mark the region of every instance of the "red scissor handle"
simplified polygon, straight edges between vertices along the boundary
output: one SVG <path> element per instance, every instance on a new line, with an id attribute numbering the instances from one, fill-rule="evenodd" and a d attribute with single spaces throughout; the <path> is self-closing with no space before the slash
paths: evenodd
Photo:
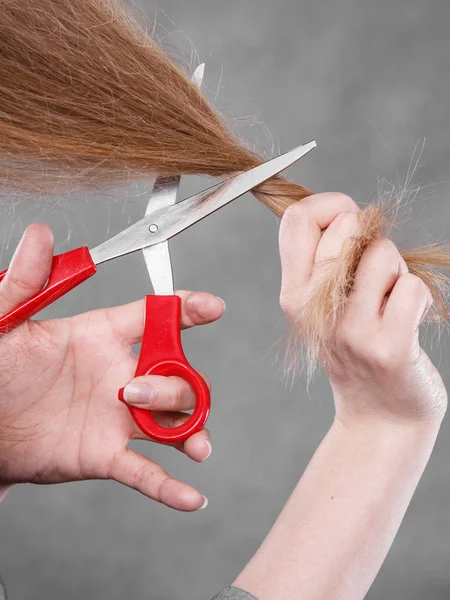
<path id="1" fill-rule="evenodd" d="M 181 302 L 180 298 L 174 295 L 168 296 L 147 295 L 145 301 L 145 322 L 141 350 L 135 376 L 149 375 L 178 376 L 187 381 L 193 389 L 196 397 L 196 405 L 193 413 L 183 425 L 173 428 L 166 428 L 158 424 L 154 419 L 150 411 L 127 405 L 135 422 L 145 434 L 157 441 L 169 443 L 183 441 L 202 429 L 208 418 L 210 409 L 210 395 L 208 387 L 202 377 L 189 365 L 182 349 L 180 330 Z M 119 392 L 119 399 L 124 402 L 123 387 Z"/>
<path id="2" fill-rule="evenodd" d="M 8 313 L 0 317 L 0 333 L 5 333 L 33 316 L 96 273 L 96 266 L 87 247 L 79 248 L 53 257 L 52 269 L 46 286 L 39 292 L 13 309 Z M 7 270 L 0 273 L 0 282 L 4 279 Z"/>

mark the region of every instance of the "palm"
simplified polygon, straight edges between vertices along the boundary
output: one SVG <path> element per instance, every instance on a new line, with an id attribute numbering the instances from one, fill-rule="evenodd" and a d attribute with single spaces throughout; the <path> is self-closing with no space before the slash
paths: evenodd
<path id="1" fill-rule="evenodd" d="M 20 482 L 57 483 L 76 480 L 113 478 L 175 508 L 193 510 L 203 503 L 203 497 L 189 486 L 173 479 L 157 464 L 126 447 L 130 439 L 148 439 L 133 422 L 127 407 L 117 399 L 118 389 L 132 380 L 138 358 L 132 353 L 132 345 L 138 341 L 143 325 L 143 301 L 130 305 L 88 313 L 71 318 L 52 321 L 29 321 L 2 338 L 0 342 L 0 413 L 3 422 L 0 438 L 0 481 L 7 484 Z M 204 461 L 207 432 L 203 430 L 176 447 L 197 461 Z M 178 412 L 160 412 L 160 422 L 167 425 L 185 417 Z M 184 327 L 194 324 L 195 314 L 190 317 L 184 301 Z M 218 316 L 200 316 L 198 322 L 209 322 Z M 211 295 L 195 294 L 197 298 Z"/>
<path id="2" fill-rule="evenodd" d="M 117 390 L 132 378 L 136 360 L 129 346 L 119 337 L 105 311 L 97 311 L 69 319 L 25 324 L 3 341 L 7 348 L 7 355 L 15 362 L 0 374 L 0 382 L 8 407 L 0 409 L 5 415 L 4 423 L 11 433 L 10 440 L 6 435 L 3 444 L 8 455 L 2 471 L 8 473 L 8 479 L 50 483 L 69 480 L 107 477 L 114 457 L 125 448 L 129 439 L 138 433 L 126 406 L 117 400 Z M 13 372 L 30 373 L 25 379 L 10 376 Z"/>

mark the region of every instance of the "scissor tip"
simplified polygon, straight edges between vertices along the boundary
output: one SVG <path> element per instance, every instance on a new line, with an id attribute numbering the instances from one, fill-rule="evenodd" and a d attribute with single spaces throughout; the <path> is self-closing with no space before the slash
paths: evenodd
<path id="1" fill-rule="evenodd" d="M 315 140 L 313 140 L 309 142 L 303 145 L 303 146 L 305 149 L 309 147 L 311 149 L 313 149 L 317 147 L 317 144 Z"/>
<path id="2" fill-rule="evenodd" d="M 305 144 L 300 145 L 294 148 L 286 154 L 296 158 L 292 161 L 294 162 L 306 155 L 315 148 L 316 148 L 317 144 L 315 140 L 313 140 Z"/>
<path id="3" fill-rule="evenodd" d="M 196 83 L 198 87 L 200 87 L 203 79 L 205 67 L 205 63 L 202 63 L 196 67 L 192 76 L 192 81 Z"/>

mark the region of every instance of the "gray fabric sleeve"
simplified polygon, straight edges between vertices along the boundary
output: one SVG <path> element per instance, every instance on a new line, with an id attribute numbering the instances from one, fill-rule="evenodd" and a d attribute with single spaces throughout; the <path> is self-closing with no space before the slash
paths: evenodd
<path id="1" fill-rule="evenodd" d="M 257 600 L 255 597 L 244 591 L 238 588 L 232 586 L 225 589 L 213 598 L 212 600 Z"/>

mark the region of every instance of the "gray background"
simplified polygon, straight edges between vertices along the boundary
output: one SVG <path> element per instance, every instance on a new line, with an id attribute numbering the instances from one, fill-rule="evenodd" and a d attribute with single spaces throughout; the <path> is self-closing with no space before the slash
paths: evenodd
<path id="1" fill-rule="evenodd" d="M 164 448 L 149 446 L 144 450 L 174 474 L 198 486 L 209 498 L 209 508 L 196 514 L 178 514 L 112 482 L 89 482 L 42 488 L 23 486 L 9 494 L 0 509 L 1 544 L 0 566 L 13 600 L 77 598 L 177 600 L 205 600 L 234 579 L 263 539 L 331 422 L 333 412 L 329 384 L 321 376 L 308 395 L 300 378 L 290 389 L 276 360 L 284 348 L 280 338 L 286 328 L 278 304 L 280 273 L 277 249 L 277 219 L 249 196 L 187 232 L 173 243 L 174 267 L 178 288 L 211 290 L 227 300 L 228 311 L 220 323 L 185 334 L 184 341 L 190 360 L 210 376 L 214 389 L 212 418 L 213 456 L 203 465 L 190 464 L 186 458 Z M 284 150 L 315 137 L 319 148 L 289 172 L 292 177 L 318 191 L 345 191 L 362 204 L 376 196 L 380 177 L 399 185 L 405 180 L 416 143 L 427 140 L 414 182 L 423 186 L 407 213 L 415 220 L 403 222 L 400 234 L 404 241 L 446 240 L 449 218 L 450 98 L 450 2 L 443 0 L 160 0 L 158 4 L 141 0 L 143 9 L 160 23 L 158 31 L 167 47 L 180 46 L 188 58 L 193 43 L 200 59 L 207 61 L 206 84 L 210 96 L 229 117 L 239 118 L 238 132 L 262 151 Z M 445 421 L 437 447 L 390 554 L 368 598 L 450 599 L 450 486 L 448 425 Z M 33 209 L 31 203 L 2 207 L 3 261 L 5 265 L 26 223 L 40 217 L 56 228 L 59 251 L 86 242 L 93 245 L 141 215 L 143 199 L 106 198 L 81 201 L 58 211 Z M 144 296 L 148 288 L 141 257 L 134 256 L 103 269 L 97 277 L 46 313 L 50 316 L 125 302 Z M 446 337 L 431 352 L 447 382 L 449 346 Z M 184 183 L 186 193 L 198 189 L 199 181 Z"/>

